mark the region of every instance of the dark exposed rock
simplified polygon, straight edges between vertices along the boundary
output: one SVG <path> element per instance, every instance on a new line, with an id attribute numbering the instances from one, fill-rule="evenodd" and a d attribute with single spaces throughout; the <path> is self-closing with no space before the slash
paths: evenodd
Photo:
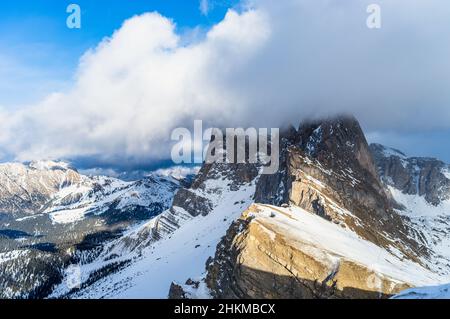
<path id="1" fill-rule="evenodd" d="M 199 288 L 200 284 L 200 282 L 192 280 L 190 277 L 186 282 L 185 285 L 180 285 L 174 282 L 172 282 L 169 292 L 168 298 L 171 299 L 187 299 L 191 297 L 189 292 L 188 291 L 186 291 L 191 289 L 195 291 Z"/>
<path id="2" fill-rule="evenodd" d="M 268 235 L 266 229 L 253 221 L 252 215 L 244 213 L 242 217 L 231 225 L 226 235 L 217 246 L 215 257 L 207 262 L 207 272 L 206 283 L 213 297 L 220 299 L 251 299 L 255 298 L 274 299 L 280 298 L 287 299 L 359 298 L 385 298 L 399 291 L 408 287 L 408 285 L 375 273 L 371 270 L 350 260 L 340 259 L 338 269 L 326 264 L 307 248 L 303 250 L 291 244 L 283 237 L 283 233 L 278 233 L 274 238 Z M 379 284 L 376 289 L 370 284 L 372 279 L 377 280 Z M 252 206 L 249 210 L 253 215 L 256 208 Z"/>
<path id="3" fill-rule="evenodd" d="M 183 287 L 173 282 L 172 283 L 169 290 L 168 299 L 187 299 L 185 291 L 184 292 Z"/>
<path id="4" fill-rule="evenodd" d="M 391 238 L 401 239 L 406 245 L 402 249 L 406 248 L 412 255 L 416 248 L 416 243 L 407 236 L 408 230 L 402 219 L 393 210 L 393 202 L 378 175 L 378 171 L 365 137 L 358 122 L 352 117 L 339 117 L 322 121 L 302 123 L 297 131 L 291 130 L 282 135 L 280 157 L 280 169 L 277 174 L 263 176 L 259 179 L 255 195 L 255 201 L 259 203 L 266 203 L 280 206 L 284 204 L 291 203 L 337 223 L 344 222 L 352 229 L 362 237 L 382 246 L 393 245 Z M 355 217 L 345 217 L 339 209 L 343 209 L 351 213 Z"/>
<path id="5" fill-rule="evenodd" d="M 197 195 L 190 190 L 186 189 L 180 189 L 174 198 L 173 206 L 184 208 L 188 213 L 195 217 L 196 216 L 201 215 L 205 216 L 211 211 L 212 207 L 212 203 L 206 198 Z"/>
<path id="6" fill-rule="evenodd" d="M 240 186 L 252 182 L 258 175 L 258 165 L 249 163 L 238 164 L 228 163 L 205 163 L 200 170 L 190 188 L 181 188 L 174 197 L 173 206 L 182 208 L 188 212 L 191 216 L 206 215 L 212 210 L 213 205 L 207 197 L 201 196 L 195 191 L 200 190 L 207 193 L 213 193 L 221 190 L 211 188 L 206 184 L 208 181 L 212 181 L 226 179 L 229 183 L 226 187 L 231 191 L 237 191 Z"/>
<path id="7" fill-rule="evenodd" d="M 442 201 L 450 198 L 450 180 L 445 176 L 444 172 L 449 169 L 449 166 L 441 161 L 431 158 L 409 157 L 397 150 L 391 149 L 378 144 L 372 144 L 370 148 L 376 163 L 377 168 L 383 182 L 400 190 L 406 194 L 423 196 L 430 204 L 437 205 Z"/>

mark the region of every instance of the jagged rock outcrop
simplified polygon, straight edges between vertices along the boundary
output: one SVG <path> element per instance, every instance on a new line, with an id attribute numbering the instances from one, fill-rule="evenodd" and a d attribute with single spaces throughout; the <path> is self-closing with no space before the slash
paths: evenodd
<path id="1" fill-rule="evenodd" d="M 305 298 L 309 299 L 322 298 L 385 298 L 411 286 L 413 284 L 398 278 L 394 278 L 392 273 L 385 273 L 374 270 L 369 260 L 362 258 L 358 261 L 344 248 L 340 252 L 325 238 L 321 239 L 321 231 L 335 232 L 334 236 L 335 240 L 342 240 L 342 245 L 346 244 L 343 238 L 347 233 L 337 226 L 324 221 L 322 225 L 314 225 L 317 221 L 317 217 L 308 216 L 308 212 L 301 212 L 295 215 L 295 211 L 257 205 L 253 205 L 231 226 L 226 235 L 219 244 L 214 258 L 208 261 L 206 282 L 214 298 Z M 354 250 L 361 244 L 362 249 L 372 249 L 371 242 L 358 240 L 356 236 L 351 239 L 354 243 Z M 317 232 L 317 241 L 311 240 L 306 233 L 308 228 L 303 225 L 313 226 Z M 390 258 L 389 263 L 401 262 L 394 257 L 386 257 L 382 258 Z M 375 261 L 377 256 L 371 256 Z M 182 291 L 181 285 L 178 290 Z"/>
<path id="2" fill-rule="evenodd" d="M 427 201 L 431 204 L 437 206 L 443 201 L 450 199 L 450 174 L 449 166 L 443 162 L 433 158 L 408 157 L 403 153 L 397 150 L 378 144 L 372 144 L 370 148 L 376 163 L 380 176 L 385 184 L 394 187 L 406 194 L 424 196 Z"/>
<path id="3" fill-rule="evenodd" d="M 422 257 L 423 262 L 431 269 L 443 276 L 447 276 L 450 272 L 448 265 L 450 258 L 450 252 L 448 242 L 448 235 L 450 231 L 450 217 L 448 208 L 450 203 L 450 182 L 449 165 L 433 158 L 408 157 L 403 153 L 397 150 L 377 144 L 372 144 L 371 148 L 381 179 L 392 195 L 396 212 L 405 217 L 410 229 L 410 235 L 420 246 L 419 251 L 424 250 L 429 252 Z"/>
<path id="4" fill-rule="evenodd" d="M 280 170 L 277 174 L 264 176 L 259 179 L 255 196 L 255 202 L 278 205 L 293 204 L 334 222 L 343 224 L 352 229 L 364 238 L 383 246 L 395 246 L 415 259 L 416 243 L 409 238 L 407 226 L 401 217 L 393 211 L 392 200 L 381 181 L 367 142 L 359 124 L 355 118 L 343 116 L 333 119 L 303 123 L 298 130 L 291 128 L 282 135 L 280 158 Z M 403 244 L 397 245 L 395 239 L 400 240 Z M 422 253 L 427 254 L 426 249 Z"/>
<path id="5" fill-rule="evenodd" d="M 177 283 L 172 283 L 170 288 L 169 290 L 168 299 L 187 299 L 186 293 L 181 285 L 175 284 Z"/>
<path id="6" fill-rule="evenodd" d="M 298 131 L 291 126 L 282 133 L 280 147 L 280 170 L 276 174 L 258 176 L 254 198 L 256 203 L 233 224 L 217 247 L 215 256 L 207 262 L 207 273 L 205 282 L 214 298 L 385 298 L 407 288 L 436 280 L 430 272 L 426 260 L 430 252 L 417 237 L 417 231 L 406 216 L 397 213 L 398 206 L 382 180 L 371 150 L 357 121 L 351 117 L 340 117 L 322 121 L 302 123 Z M 181 285 L 173 283 L 172 296 L 195 298 L 195 289 L 188 285 Z M 333 242 L 346 242 L 348 232 L 355 241 L 346 243 L 344 247 L 335 246 Z M 269 207 L 271 217 L 259 218 L 254 216 Z M 426 278 L 422 281 L 408 276 L 413 273 Z M 354 256 L 350 253 L 360 244 L 360 252 Z M 387 262 L 386 267 L 377 269 L 377 265 Z M 373 250 L 372 255 L 365 256 L 366 250 Z M 309 221 L 311 229 L 302 229 Z M 299 226 L 296 230 L 290 229 L 290 224 Z M 337 237 L 328 238 L 328 233 L 334 233 Z M 294 216 L 297 210 L 303 210 L 299 216 Z M 280 214 L 284 216 L 284 221 L 277 218 Z M 312 233 L 304 234 L 312 229 Z"/>
<path id="7" fill-rule="evenodd" d="M 258 164 L 251 164 L 213 163 L 211 164 L 204 164 L 189 188 L 182 188 L 175 194 L 171 208 L 159 216 L 155 224 L 148 229 L 142 230 L 145 232 L 151 232 L 152 240 L 158 240 L 176 230 L 184 221 L 197 216 L 207 216 L 214 208 L 218 204 L 218 200 L 224 192 L 237 192 L 242 187 L 250 184 L 256 180 L 259 176 Z"/>
<path id="8" fill-rule="evenodd" d="M 19 216 L 36 213 L 46 205 L 53 195 L 57 193 L 62 187 L 66 187 L 80 182 L 82 178 L 78 172 L 67 164 L 62 162 L 43 161 L 39 162 L 32 162 L 26 165 L 19 163 L 6 163 L 0 165 L 0 213 L 7 213 Z"/>

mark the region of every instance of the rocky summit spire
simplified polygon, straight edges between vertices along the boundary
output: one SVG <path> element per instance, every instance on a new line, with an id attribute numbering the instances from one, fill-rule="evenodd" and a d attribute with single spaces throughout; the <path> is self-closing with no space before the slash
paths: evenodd
<path id="1" fill-rule="evenodd" d="M 302 122 L 294 134 L 292 130 L 282 136 L 280 155 L 280 169 L 277 174 L 266 176 L 261 176 L 258 182 L 255 194 L 255 202 L 280 206 L 293 204 L 336 223 L 345 223 L 361 236 L 381 245 L 389 244 L 382 232 L 389 233 L 393 237 L 402 237 L 407 242 L 405 225 L 399 217 L 392 211 L 392 199 L 380 179 L 368 144 L 359 123 L 353 116 L 339 116 L 321 120 Z M 349 223 L 350 218 L 355 221 Z"/>
<path id="2" fill-rule="evenodd" d="M 357 120 L 352 116 L 340 116 L 338 117 L 312 122 L 304 122 L 301 124 L 297 135 L 299 147 L 311 158 L 316 159 L 325 164 L 346 169 L 350 168 L 359 171 L 365 170 L 369 174 L 375 179 L 379 178 L 364 134 Z"/>

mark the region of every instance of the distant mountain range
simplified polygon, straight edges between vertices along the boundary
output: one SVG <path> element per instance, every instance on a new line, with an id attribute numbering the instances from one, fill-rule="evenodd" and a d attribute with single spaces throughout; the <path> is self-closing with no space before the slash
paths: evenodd
<path id="1" fill-rule="evenodd" d="M 280 170 L 274 175 L 261 175 L 261 164 L 204 164 L 195 176 L 166 171 L 131 182 L 109 177 L 86 176 L 62 162 L 35 162 L 28 164 L 1 164 L 0 170 L 0 297 L 5 298 L 346 298 L 430 297 L 445 295 L 445 286 L 424 289 L 419 287 L 444 285 L 450 281 L 450 166 L 436 159 L 409 157 L 399 151 L 377 144 L 369 146 L 357 120 L 351 117 L 338 117 L 319 121 L 301 123 L 298 128 L 288 127 L 281 134 Z M 73 265 L 79 269 L 79 286 L 68 285 Z"/>

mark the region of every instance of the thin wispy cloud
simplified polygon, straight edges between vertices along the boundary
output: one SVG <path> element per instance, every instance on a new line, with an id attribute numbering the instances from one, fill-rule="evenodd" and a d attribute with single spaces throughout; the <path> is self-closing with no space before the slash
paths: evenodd
<path id="1" fill-rule="evenodd" d="M 210 9 L 210 5 L 209 0 L 200 0 L 199 9 L 202 14 L 206 16 L 208 15 Z"/>

